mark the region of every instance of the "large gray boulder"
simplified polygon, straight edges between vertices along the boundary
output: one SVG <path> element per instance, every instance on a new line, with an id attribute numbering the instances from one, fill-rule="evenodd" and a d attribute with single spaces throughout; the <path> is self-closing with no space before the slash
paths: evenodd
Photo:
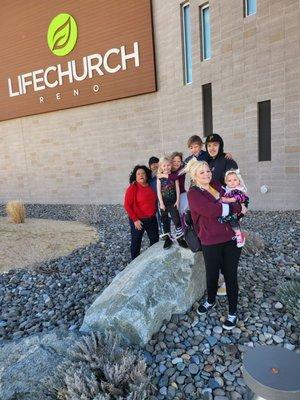
<path id="1" fill-rule="evenodd" d="M 56 387 L 56 372 L 58 367 L 69 358 L 69 348 L 73 345 L 77 338 L 75 333 L 61 331 L 58 331 L 47 334 L 39 334 L 17 341 L 0 345 L 0 400 L 52 400 L 55 398 L 50 388 Z"/>
<path id="2" fill-rule="evenodd" d="M 169 250 L 163 250 L 161 242 L 149 248 L 127 266 L 125 270 L 118 274 L 109 286 L 104 290 L 87 311 L 81 328 L 81 332 L 98 331 L 103 332 L 108 329 L 119 333 L 128 344 L 145 345 L 154 333 L 158 331 L 165 320 L 169 320 L 172 314 L 185 312 L 203 295 L 205 288 L 205 267 L 202 253 L 193 253 L 189 250 L 181 248 L 177 245 L 173 245 Z"/>

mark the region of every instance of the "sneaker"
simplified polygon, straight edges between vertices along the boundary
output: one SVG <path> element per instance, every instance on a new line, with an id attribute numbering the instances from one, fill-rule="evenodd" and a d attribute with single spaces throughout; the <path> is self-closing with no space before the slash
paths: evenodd
<path id="1" fill-rule="evenodd" d="M 169 236 L 168 235 L 165 239 L 165 241 L 163 247 L 165 249 L 167 249 L 171 247 L 173 243 Z"/>
<path id="2" fill-rule="evenodd" d="M 183 237 L 181 237 L 177 239 L 177 241 L 179 245 L 180 246 L 184 248 L 188 248 L 188 245 Z"/>
<path id="3" fill-rule="evenodd" d="M 203 304 L 198 307 L 196 311 L 199 315 L 203 315 L 205 314 L 211 309 L 215 307 L 215 303 L 211 304 L 207 301 L 206 300 Z"/>
<path id="4" fill-rule="evenodd" d="M 231 330 L 235 327 L 236 327 L 237 320 L 237 316 L 234 314 L 232 315 L 228 314 L 227 318 L 223 325 L 223 328 L 227 330 Z"/>
<path id="5" fill-rule="evenodd" d="M 217 295 L 220 296 L 226 296 L 227 294 L 225 281 L 224 284 L 223 282 L 219 288 L 218 287 Z"/>
<path id="6" fill-rule="evenodd" d="M 243 247 L 245 243 L 245 235 L 241 232 L 240 234 L 236 234 L 236 239 L 238 249 L 239 248 Z"/>

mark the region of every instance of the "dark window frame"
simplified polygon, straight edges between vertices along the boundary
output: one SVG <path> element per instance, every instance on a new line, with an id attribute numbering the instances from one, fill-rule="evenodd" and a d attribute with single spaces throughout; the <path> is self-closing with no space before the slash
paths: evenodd
<path id="1" fill-rule="evenodd" d="M 258 128 L 257 126 L 258 132 L 258 161 L 260 162 L 267 161 L 271 161 L 272 150 L 271 147 L 272 143 L 271 142 L 271 100 L 266 100 L 257 103 L 257 118 Z"/>
<path id="2" fill-rule="evenodd" d="M 206 84 L 202 85 L 202 104 L 203 126 L 203 135 L 206 137 L 213 133 L 213 114 L 212 93 L 212 86 L 211 82 Z"/>

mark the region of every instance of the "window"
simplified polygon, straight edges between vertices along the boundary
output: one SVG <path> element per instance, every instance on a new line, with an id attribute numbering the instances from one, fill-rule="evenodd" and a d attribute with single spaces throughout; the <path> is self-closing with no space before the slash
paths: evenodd
<path id="1" fill-rule="evenodd" d="M 244 0 L 244 11 L 245 17 L 249 16 L 256 13 L 256 0 Z"/>
<path id="2" fill-rule="evenodd" d="M 206 6 L 201 7 L 200 11 L 201 21 L 201 36 L 202 56 L 202 60 L 206 60 L 211 58 L 211 39 L 210 18 L 210 10 L 209 5 L 204 5 Z"/>
<path id="3" fill-rule="evenodd" d="M 211 83 L 207 83 L 209 84 L 202 85 L 202 97 L 203 119 L 203 126 L 204 136 L 208 136 L 213 133 L 213 126 L 212 105 L 212 92 Z"/>
<path id="4" fill-rule="evenodd" d="M 192 82 L 192 54 L 191 35 L 191 31 L 190 10 L 190 6 L 188 2 L 182 5 L 181 13 L 182 23 L 183 52 L 184 75 L 184 84 L 188 84 Z"/>
<path id="5" fill-rule="evenodd" d="M 258 103 L 258 153 L 259 161 L 271 161 L 271 100 L 266 100 L 268 101 L 263 101 Z"/>

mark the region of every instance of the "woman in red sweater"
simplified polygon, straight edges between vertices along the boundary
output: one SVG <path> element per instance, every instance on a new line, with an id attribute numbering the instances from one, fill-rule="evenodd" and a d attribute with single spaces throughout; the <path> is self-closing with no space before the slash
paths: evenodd
<path id="1" fill-rule="evenodd" d="M 238 297 L 238 290 L 237 271 L 241 250 L 237 246 L 234 238 L 235 234 L 229 223 L 219 223 L 218 217 L 241 213 L 245 214 L 247 210 L 245 206 L 237 203 L 224 204 L 220 201 L 224 191 L 219 182 L 212 182 L 212 174 L 208 165 L 205 161 L 199 161 L 192 159 L 186 166 L 185 171 L 190 173 L 192 179 L 196 184 L 189 189 L 188 195 L 188 199 L 192 217 L 196 231 L 201 241 L 206 270 L 207 292 L 207 299 L 197 310 L 198 314 L 203 315 L 215 306 L 215 300 L 218 287 L 219 270 L 221 265 L 225 280 L 229 305 L 229 313 L 225 322 L 223 328 L 228 330 L 232 329 L 236 326 L 237 318 L 236 314 Z"/>
<path id="2" fill-rule="evenodd" d="M 150 246 L 159 241 L 158 225 L 156 217 L 157 205 L 157 196 L 155 192 L 149 184 L 151 177 L 151 172 L 145 165 L 136 165 L 134 168 L 130 176 L 130 184 L 125 193 L 124 207 L 129 217 L 129 220 L 131 232 L 131 256 L 134 260 L 140 253 L 141 243 L 144 232 L 146 231 L 150 241 Z"/>

